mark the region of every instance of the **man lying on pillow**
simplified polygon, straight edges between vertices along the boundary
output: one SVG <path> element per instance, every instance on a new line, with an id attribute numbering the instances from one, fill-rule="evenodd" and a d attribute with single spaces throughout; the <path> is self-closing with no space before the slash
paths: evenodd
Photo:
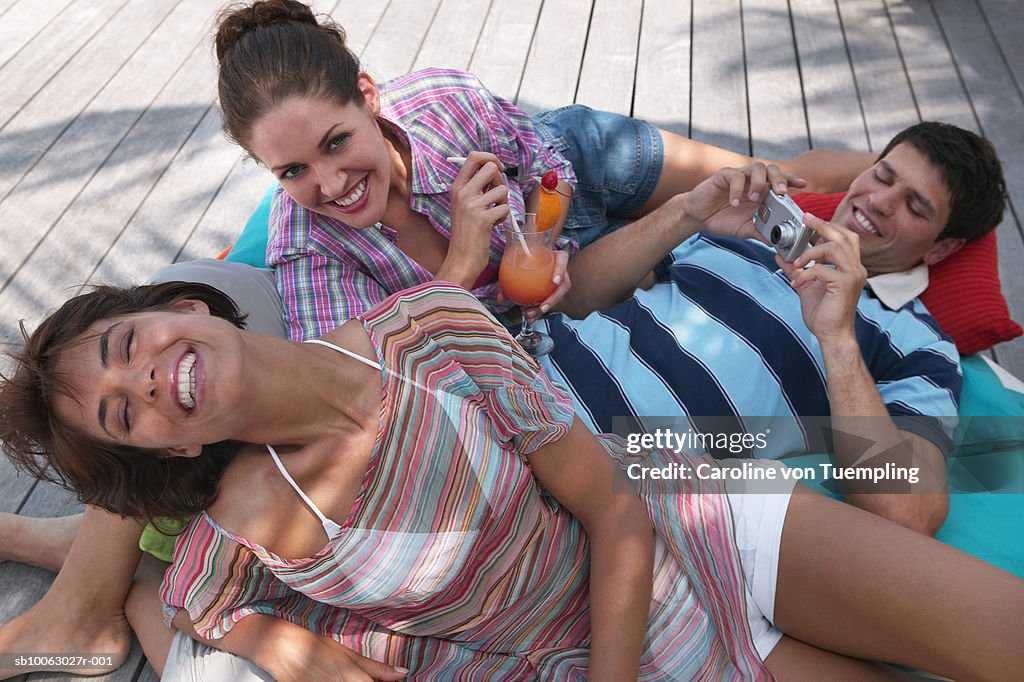
<path id="1" fill-rule="evenodd" d="M 641 351 L 641 340 L 657 333 L 657 325 L 643 326 L 644 315 L 691 329 L 683 349 L 716 375 L 712 392 L 720 390 L 737 418 L 774 413 L 775 403 L 766 397 L 763 409 L 734 402 L 746 382 L 760 381 L 762 371 L 752 367 L 736 375 L 737 355 L 717 359 L 710 351 L 730 335 L 737 335 L 761 352 L 764 372 L 776 378 L 786 400 L 806 400 L 821 389 L 828 393 L 819 415 L 831 415 L 833 427 L 847 436 L 836 438 L 834 459 L 836 466 L 870 468 L 885 462 L 919 467 L 933 476 L 911 489 L 928 494 L 882 494 L 857 482 L 842 482 L 846 501 L 920 531 L 933 535 L 945 519 L 949 501 L 944 491 L 946 442 L 921 427 L 921 417 L 955 416 L 960 387 L 953 346 L 938 342 L 935 323 L 915 298 L 927 285 L 927 268 L 991 231 L 1002 217 L 1006 196 L 1001 166 L 990 144 L 974 134 L 947 124 L 921 123 L 902 132 L 887 147 L 876 164 L 855 179 L 830 223 L 807 215 L 805 221 L 819 234 L 819 243 L 790 265 L 759 243 L 722 240 L 722 236 L 750 238 L 756 235 L 750 220 L 740 226 L 701 221 L 711 207 L 685 205 L 696 193 L 676 197 L 691 220 L 671 220 L 679 211 L 656 212 L 604 238 L 576 256 L 570 266 L 574 287 L 565 301 L 578 316 L 621 300 L 614 314 L 590 315 L 578 322 L 549 321 L 557 349 L 544 369 L 573 385 L 578 407 L 584 412 L 620 390 L 626 410 L 636 416 L 671 413 L 652 408 L 651 394 L 661 385 L 674 387 L 683 414 L 700 415 L 710 389 L 686 394 L 695 370 L 675 362 L 658 365 L 664 349 Z M 713 178 L 729 188 L 732 205 L 751 213 L 759 198 L 751 194 L 743 172 Z M 797 372 L 801 354 L 787 353 L 780 359 L 767 352 L 796 337 L 815 360 L 808 370 Z M 602 340 L 624 335 L 630 347 L 629 353 L 601 353 Z M 586 373 L 566 368 L 571 357 L 601 357 Z M 602 261 L 601 248 L 619 254 L 617 273 L 593 266 Z M 778 268 L 791 280 L 800 302 L 778 289 Z M 678 300 L 665 297 L 664 285 L 649 287 L 655 279 L 668 280 L 679 292 Z M 669 259 L 657 264 L 643 254 L 671 251 Z M 813 405 L 793 408 L 795 415 L 813 415 Z M 757 326 L 759 310 L 776 319 Z M 935 363 L 952 363 L 953 373 L 935 368 Z M 623 301 L 637 283 L 642 289 Z M 716 236 L 693 234 L 702 228 Z M 647 376 L 641 383 L 624 377 Z"/>
<path id="2" fill-rule="evenodd" d="M 918 295 L 942 328 L 953 339 L 962 355 L 973 354 L 1023 334 L 1020 326 L 1011 320 L 1000 288 L 994 228 L 1002 218 L 1006 192 L 995 153 L 988 141 L 954 126 L 924 122 L 902 132 L 891 141 L 882 157 L 908 147 L 927 158 L 943 175 L 940 180 L 952 197 L 949 216 L 939 235 L 933 238 L 934 227 L 923 230 L 901 230 L 899 234 L 887 234 L 880 229 L 894 220 L 883 213 L 884 199 L 872 185 L 875 175 L 860 176 L 846 193 L 830 194 L 800 194 L 793 197 L 801 208 L 823 219 L 845 224 L 859 233 L 862 259 L 872 276 L 868 283 L 879 297 L 894 309 Z M 873 221 L 865 214 L 866 229 L 852 217 L 855 197 L 879 214 Z M 885 180 L 884 165 L 879 163 L 880 180 Z"/>

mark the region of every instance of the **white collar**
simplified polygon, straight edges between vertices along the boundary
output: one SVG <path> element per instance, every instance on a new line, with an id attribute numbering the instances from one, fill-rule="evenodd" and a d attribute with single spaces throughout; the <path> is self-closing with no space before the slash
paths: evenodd
<path id="1" fill-rule="evenodd" d="M 927 288 L 929 281 L 928 266 L 923 262 L 910 269 L 898 272 L 882 274 L 867 278 L 867 284 L 872 290 L 877 298 L 890 310 L 898 310 L 921 294 Z"/>

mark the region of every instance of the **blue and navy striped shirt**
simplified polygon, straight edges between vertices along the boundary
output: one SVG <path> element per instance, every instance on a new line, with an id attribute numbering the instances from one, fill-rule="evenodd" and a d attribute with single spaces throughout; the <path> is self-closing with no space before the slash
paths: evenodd
<path id="1" fill-rule="evenodd" d="M 774 251 L 757 242 L 719 238 L 701 234 L 678 246 L 661 282 L 613 307 L 576 321 L 556 314 L 545 321 L 557 345 L 551 355 L 541 361 L 545 371 L 571 389 L 578 414 L 592 430 L 607 432 L 649 432 L 669 418 L 682 419 L 690 430 L 707 433 L 772 431 L 768 448 L 757 450 L 757 457 L 779 457 L 790 453 L 823 451 L 828 440 L 795 417 L 827 417 L 830 413 L 824 367 L 817 341 L 803 322 L 799 299 L 774 261 Z M 962 380 L 956 348 L 918 301 L 890 311 L 866 288 L 859 301 L 856 330 L 864 360 L 897 427 L 923 436 L 945 452 L 949 451 Z M 712 454 L 736 457 L 736 451 Z"/>

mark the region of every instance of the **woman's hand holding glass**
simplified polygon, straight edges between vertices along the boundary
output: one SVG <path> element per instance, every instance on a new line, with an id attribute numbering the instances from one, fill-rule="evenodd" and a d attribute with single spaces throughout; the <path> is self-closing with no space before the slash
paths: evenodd
<path id="1" fill-rule="evenodd" d="M 535 214 L 526 214 L 514 229 L 507 229 L 505 249 L 499 272 L 499 281 L 505 298 L 526 308 L 535 308 L 547 302 L 559 286 L 554 280 L 556 269 L 557 252 L 553 250 L 554 231 L 537 232 Z M 548 354 L 555 345 L 550 337 L 533 329 L 530 318 L 524 314 L 522 329 L 516 339 L 527 353 L 536 357 Z"/>

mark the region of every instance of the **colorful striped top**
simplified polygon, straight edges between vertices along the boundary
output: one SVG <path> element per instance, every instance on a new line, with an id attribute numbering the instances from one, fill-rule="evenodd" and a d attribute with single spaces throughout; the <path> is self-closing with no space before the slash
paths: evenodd
<path id="1" fill-rule="evenodd" d="M 574 418 L 569 399 L 468 292 L 445 283 L 432 282 L 392 296 L 361 317 L 384 372 L 382 413 L 377 442 L 356 501 L 337 536 L 312 557 L 286 560 L 218 525 L 206 512 L 197 515 L 179 540 L 161 591 L 170 616 L 185 607 L 201 635 L 219 639 L 247 614 L 274 614 L 334 638 L 362 654 L 410 668 L 412 680 L 585 680 L 589 651 L 588 587 L 589 549 L 581 524 L 541 488 L 524 457 L 565 435 Z M 641 680 L 738 680 L 771 679 L 754 651 L 745 613 L 744 586 L 727 498 L 713 483 L 690 481 L 637 481 L 657 533 L 653 593 L 641 672 Z M 634 459 L 620 439 L 605 436 L 601 444 L 621 464 Z M 645 465 L 665 466 L 686 456 L 657 451 L 643 454 Z"/>
<path id="2" fill-rule="evenodd" d="M 451 201 L 449 190 L 461 166 L 446 159 L 478 151 L 495 154 L 506 167 L 510 210 L 520 216 L 525 210 L 524 197 L 532 191 L 545 171 L 553 170 L 564 180 L 575 185 L 575 176 L 567 159 L 551 145 L 541 142 L 530 116 L 509 102 L 491 93 L 474 75 L 460 71 L 431 68 L 407 74 L 382 84 L 380 119 L 408 144 L 412 161 L 410 172 L 410 208 L 426 217 L 435 231 L 446 239 L 451 239 Z M 287 314 L 288 331 L 293 340 L 315 339 L 377 304 L 388 295 L 433 279 L 433 275 L 397 247 L 398 232 L 382 223 L 365 229 L 355 229 L 338 220 L 311 212 L 296 203 L 279 187 L 272 201 L 266 264 L 274 269 Z M 497 302 L 497 273 L 504 247 L 503 232 L 495 229 L 490 236 L 489 263 L 472 291 L 493 310 L 508 310 Z"/>

